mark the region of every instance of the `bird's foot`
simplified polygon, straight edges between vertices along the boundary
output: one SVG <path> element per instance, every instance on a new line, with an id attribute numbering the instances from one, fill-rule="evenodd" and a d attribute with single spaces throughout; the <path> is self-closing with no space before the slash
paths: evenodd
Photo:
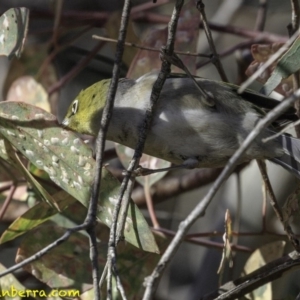
<path id="1" fill-rule="evenodd" d="M 177 166 L 168 168 L 155 169 L 151 169 L 145 168 L 139 165 L 134 171 L 130 172 L 132 174 L 130 175 L 136 177 L 141 176 L 145 176 L 160 172 L 168 171 L 172 169 L 177 168 Z M 125 176 L 129 174 L 128 170 L 124 170 L 122 173 L 123 176 Z"/>
<path id="2" fill-rule="evenodd" d="M 166 168 L 154 169 L 145 168 L 139 165 L 132 173 L 132 175 L 137 177 L 140 176 L 145 176 L 153 174 L 160 172 L 165 172 L 173 170 L 182 169 L 192 169 L 197 167 L 198 161 L 196 158 L 188 158 L 190 159 L 186 159 L 182 164 Z M 124 175 L 124 176 L 128 174 L 128 170 L 124 170 L 122 174 Z"/>

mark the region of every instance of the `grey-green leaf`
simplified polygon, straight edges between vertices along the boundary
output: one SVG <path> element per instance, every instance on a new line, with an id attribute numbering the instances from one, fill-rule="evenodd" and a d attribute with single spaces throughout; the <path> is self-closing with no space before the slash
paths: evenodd
<path id="1" fill-rule="evenodd" d="M 29 14 L 29 9 L 24 7 L 19 8 L 12 8 L 6 11 L 0 18 L 0 55 L 4 55 L 9 56 L 7 57 L 11 59 L 14 54 L 19 58 L 23 48 L 24 43 L 27 33 Z"/>
<path id="2" fill-rule="evenodd" d="M 55 116 L 37 107 L 21 102 L 2 102 L 0 105 L 0 134 L 34 164 L 39 168 L 44 169 L 49 175 L 52 181 L 62 188 L 78 200 L 87 208 L 89 204 L 90 194 L 90 187 L 93 181 L 95 160 L 92 157 L 92 151 L 78 137 L 75 133 L 60 127 L 57 122 Z M 150 252 L 159 252 L 151 231 L 146 221 L 137 206 L 131 201 L 127 220 L 124 233 L 126 240 L 136 246 Z M 114 204 L 119 192 L 120 184 L 107 170 L 103 169 L 103 174 L 97 215 L 101 221 L 110 226 Z"/>
<path id="3" fill-rule="evenodd" d="M 264 85 L 260 92 L 266 95 L 270 95 L 271 92 L 279 85 L 282 80 L 288 77 L 292 74 L 296 72 L 300 69 L 300 37 L 298 37 L 293 43 L 291 46 L 283 55 L 279 60 L 272 74 L 268 80 Z"/>

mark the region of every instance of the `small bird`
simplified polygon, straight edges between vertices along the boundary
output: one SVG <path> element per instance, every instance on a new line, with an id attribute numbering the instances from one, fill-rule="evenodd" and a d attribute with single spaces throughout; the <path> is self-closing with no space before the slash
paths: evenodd
<path id="1" fill-rule="evenodd" d="M 192 79 L 182 74 L 171 74 L 166 80 L 160 95 L 153 117 L 152 124 L 145 143 L 144 153 L 169 161 L 175 164 L 191 168 L 211 168 L 222 167 L 240 146 L 259 120 L 269 110 L 275 107 L 280 102 L 248 89 L 242 94 L 237 93 L 238 87 L 227 83 L 196 77 L 196 82 L 212 101 L 208 104 Z M 145 112 L 149 106 L 152 88 L 157 76 L 157 72 L 150 72 L 135 80 L 123 78 L 119 80 L 112 117 L 107 133 L 107 139 L 124 145 L 134 149 L 137 145 L 139 133 L 145 117 Z M 269 127 L 263 130 L 246 152 L 238 163 L 242 163 L 255 159 L 267 159 L 280 165 L 295 175 L 300 179 L 300 140 L 294 138 L 287 134 L 283 134 L 278 137 L 265 142 L 263 140 L 273 135 L 286 123 L 297 120 L 294 109 L 292 107 Z M 110 78 L 96 83 L 81 92 L 71 104 L 61 124 L 77 132 L 97 136 L 100 126 L 100 122 L 110 82 Z"/>

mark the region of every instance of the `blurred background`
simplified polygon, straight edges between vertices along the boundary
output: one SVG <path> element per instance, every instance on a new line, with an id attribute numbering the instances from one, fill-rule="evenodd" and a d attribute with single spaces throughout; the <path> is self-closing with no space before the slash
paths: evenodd
<path id="1" fill-rule="evenodd" d="M 115 50 L 115 43 L 93 39 L 92 34 L 115 39 L 118 33 L 120 17 L 123 1 L 112 0 L 108 1 L 75 0 L 71 1 L 41 1 L 1 0 L 0 9 L 1 14 L 10 8 L 23 6 L 30 9 L 28 34 L 22 56 L 19 60 L 0 56 L 0 85 L 2 101 L 14 96 L 14 89 L 23 82 L 14 82 L 25 76 L 31 76 L 43 86 L 50 105 L 48 109 L 61 120 L 71 102 L 81 90 L 102 79 L 111 77 Z M 286 241 L 286 247 L 280 247 L 278 257 L 293 250 L 268 202 L 266 213 L 266 228 L 263 227 L 262 209 L 263 205 L 262 180 L 256 162 L 247 165 L 240 167 L 227 181 L 219 191 L 203 217 L 197 221 L 190 230 L 193 238 L 183 243 L 164 275 L 155 299 L 199 299 L 206 294 L 217 289 L 219 285 L 236 278 L 240 277 L 253 250 L 275 241 Z M 291 22 L 291 1 L 273 0 L 266 1 L 218 0 L 204 1 L 207 20 L 215 26 L 212 32 L 215 44 L 230 83 L 239 84 L 246 78 L 245 71 L 253 59 L 251 53 L 251 45 L 259 43 L 268 44 L 284 42 L 288 37 L 287 25 Z M 179 224 L 201 200 L 218 174 L 220 170 L 187 170 L 168 173 L 150 188 L 159 225 L 171 235 L 177 231 Z M 135 1 L 126 41 L 158 48 L 164 44 L 166 36 L 166 27 L 175 1 L 157 1 L 156 5 L 146 1 Z M 179 24 L 175 49 L 183 51 L 211 54 L 204 32 L 199 26 L 200 16 L 193 1 L 186 1 Z M 135 78 L 160 65 L 159 54 L 155 52 L 151 53 L 127 46 L 120 76 Z M 268 172 L 278 201 L 283 205 L 290 193 L 294 191 L 297 180 L 280 167 L 268 163 Z M 233 229 L 241 233 L 233 239 L 237 245 L 233 257 L 233 268 L 228 268 L 228 261 L 221 276 L 216 273 L 221 263 L 225 212 L 229 210 L 233 223 Z M 294 299 L 300 291 L 299 272 L 293 272 L 267 287 L 272 289 L 272 293 L 264 294 L 264 299 Z M 193 74 L 220 81 L 220 77 L 214 65 L 205 58 L 186 57 L 185 62 Z M 26 196 L 27 191 L 24 187 L 13 197 L 17 199 L 7 211 L 0 223 L 1 232 L 19 215 L 27 209 Z M 13 264 L 19 240 L 0 245 L 0 262 L 7 267 Z M 138 182 L 132 196 L 152 224 L 146 207 L 144 187 Z M 107 149 L 113 159 L 109 161 L 112 172 L 118 176 L 124 167 L 114 151 L 114 144 L 108 141 Z M 267 4 L 265 20 L 257 25 L 262 2 Z M 296 233 L 299 219 L 296 215 L 293 222 Z M 257 83 L 251 87 L 258 91 L 261 84 Z M 18 276 L 22 279 L 24 275 L 21 271 Z M 30 285 L 33 281 L 25 276 Z M 278 93 L 273 97 L 282 98 Z M 8 179 L 1 178 L 4 184 Z M 259 35 L 260 31 L 264 33 L 264 37 Z"/>

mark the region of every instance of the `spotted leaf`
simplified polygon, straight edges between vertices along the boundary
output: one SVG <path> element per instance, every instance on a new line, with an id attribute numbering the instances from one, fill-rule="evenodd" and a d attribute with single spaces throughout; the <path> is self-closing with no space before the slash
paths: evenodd
<path id="1" fill-rule="evenodd" d="M 0 18 L 0 55 L 5 55 L 10 58 L 15 54 L 18 58 L 22 51 L 23 46 L 27 32 L 29 13 L 29 9 L 23 7 L 21 8 L 12 8 L 6 11 Z"/>
<path id="2" fill-rule="evenodd" d="M 55 116 L 37 107 L 21 102 L 2 102 L 0 105 L 0 134 L 16 148 L 36 166 L 45 170 L 49 175 L 51 180 L 87 207 L 89 203 L 90 195 L 90 187 L 93 181 L 95 160 L 92 157 L 92 151 L 78 137 L 75 133 L 62 128 L 58 124 Z M 131 202 L 125 227 L 124 235 L 126 240 L 134 245 L 147 251 L 158 252 L 156 243 L 147 223 L 138 208 Z M 119 192 L 119 182 L 109 173 L 104 168 L 100 194 L 100 199 L 98 207 L 98 216 L 100 220 L 110 226 L 111 222 L 111 214 L 114 204 Z"/>

